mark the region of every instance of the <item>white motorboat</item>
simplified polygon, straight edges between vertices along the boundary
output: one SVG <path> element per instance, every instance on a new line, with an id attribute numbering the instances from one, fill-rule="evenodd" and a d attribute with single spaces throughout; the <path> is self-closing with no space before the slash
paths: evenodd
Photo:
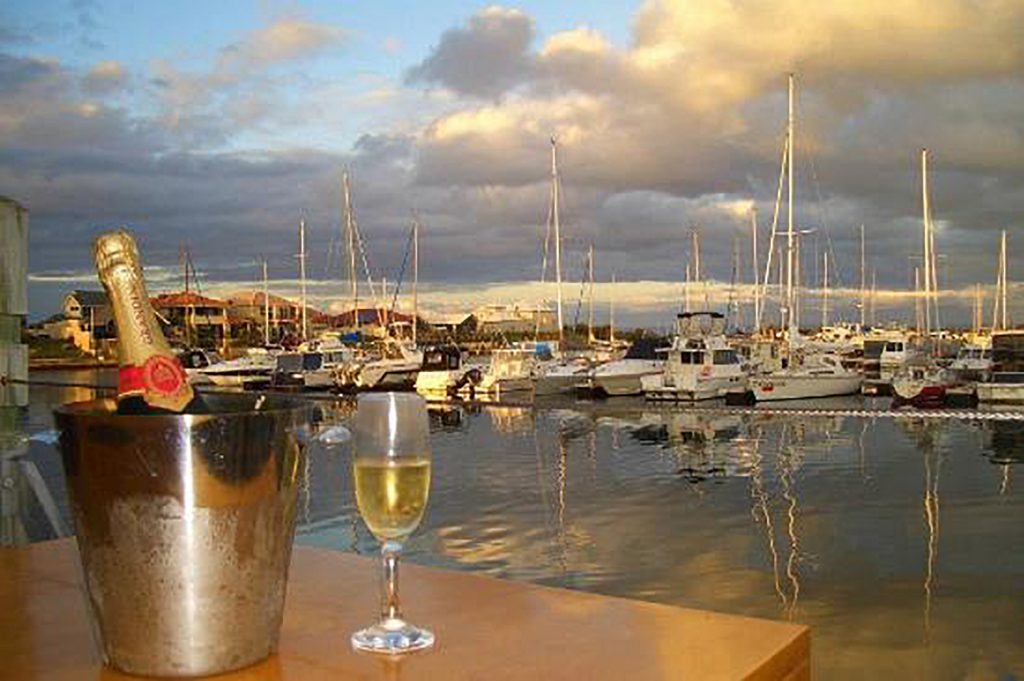
<path id="1" fill-rule="evenodd" d="M 657 350 L 668 345 L 664 341 L 649 339 L 639 339 L 629 349 L 623 359 L 612 361 L 594 368 L 588 375 L 577 384 L 577 392 L 599 396 L 622 396 L 639 395 L 643 393 L 641 381 L 644 376 L 662 373 L 665 363 L 664 356 L 658 354 Z"/>
<path id="2" fill-rule="evenodd" d="M 355 353 L 348 347 L 339 347 L 322 351 L 308 352 L 292 352 L 279 354 L 276 358 L 276 365 L 271 376 L 271 386 L 281 388 L 320 390 L 328 390 L 337 386 L 335 376 L 340 369 L 353 361 Z"/>
<path id="3" fill-rule="evenodd" d="M 211 384 L 223 387 L 244 387 L 248 385 L 268 383 L 276 364 L 276 355 L 269 352 L 254 353 L 231 360 L 223 360 L 216 352 L 200 349 L 191 349 L 179 355 L 191 383 L 196 384 Z"/>
<path id="4" fill-rule="evenodd" d="M 444 399 L 458 393 L 464 386 L 478 384 L 482 376 L 482 371 L 476 367 L 467 367 L 463 364 L 461 351 L 456 346 L 444 345 L 425 348 L 423 355 L 423 361 L 415 381 L 416 392 L 428 398 Z"/>
<path id="5" fill-rule="evenodd" d="M 991 373 L 993 366 L 992 351 L 990 346 L 969 343 L 961 347 L 949 368 L 959 380 L 968 381 L 980 381 Z"/>
<path id="6" fill-rule="evenodd" d="M 379 357 L 365 358 L 350 365 L 338 373 L 341 378 L 339 382 L 358 390 L 382 390 L 407 389 L 414 386 L 419 372 L 423 364 L 423 353 L 416 349 L 396 343 L 388 343 L 383 348 Z"/>
<path id="7" fill-rule="evenodd" d="M 527 348 L 514 347 L 494 350 L 491 355 L 490 362 L 482 373 L 479 383 L 475 386 L 467 384 L 459 391 L 499 398 L 502 394 L 532 392 L 540 372 L 539 363 L 534 352 Z"/>
<path id="8" fill-rule="evenodd" d="M 679 314 L 677 320 L 677 333 L 670 348 L 666 350 L 667 356 L 663 372 L 642 377 L 641 382 L 645 398 L 649 400 L 696 401 L 724 397 L 727 392 L 744 390 L 747 374 L 735 349 L 730 346 L 724 335 L 725 318 L 722 314 L 707 312 Z"/>
<path id="9" fill-rule="evenodd" d="M 540 364 L 535 386 L 535 395 L 539 396 L 560 394 L 572 392 L 581 381 L 585 381 L 595 365 L 588 357 L 578 357 L 573 359 L 551 360 Z"/>
<path id="10" fill-rule="evenodd" d="M 1024 404 L 1024 372 L 994 372 L 989 380 L 980 382 L 976 384 L 977 399 L 981 403 Z"/>
<path id="11" fill-rule="evenodd" d="M 794 400 L 848 395 L 860 392 L 862 381 L 860 373 L 845 368 L 839 355 L 829 352 L 804 352 L 795 348 L 790 353 L 785 367 L 773 372 L 750 376 L 749 387 L 756 401 Z"/>
<path id="12" fill-rule="evenodd" d="M 889 381 L 906 366 L 908 362 L 915 354 L 911 349 L 906 339 L 889 339 L 885 344 L 879 357 L 879 366 L 880 378 L 885 381 Z"/>

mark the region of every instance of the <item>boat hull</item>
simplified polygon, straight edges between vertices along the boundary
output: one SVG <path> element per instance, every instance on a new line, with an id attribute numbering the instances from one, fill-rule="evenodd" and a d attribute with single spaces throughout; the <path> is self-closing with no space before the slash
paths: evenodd
<path id="1" fill-rule="evenodd" d="M 723 398 L 728 392 L 741 390 L 745 387 L 746 381 L 744 376 L 734 376 L 714 378 L 696 381 L 690 385 L 667 385 L 663 375 L 656 375 L 643 378 L 644 398 L 651 401 L 677 401 L 692 402 Z"/>
<path id="2" fill-rule="evenodd" d="M 982 403 L 1024 404 L 1024 384 L 1020 384 L 1010 383 L 1006 384 L 994 383 L 985 383 L 983 382 L 976 385 L 977 397 L 978 401 Z"/>
<path id="3" fill-rule="evenodd" d="M 749 384 L 756 401 L 770 401 L 793 400 L 839 396 L 860 393 L 862 380 L 859 375 L 842 376 L 841 375 L 795 375 L 756 377 L 750 379 Z"/>

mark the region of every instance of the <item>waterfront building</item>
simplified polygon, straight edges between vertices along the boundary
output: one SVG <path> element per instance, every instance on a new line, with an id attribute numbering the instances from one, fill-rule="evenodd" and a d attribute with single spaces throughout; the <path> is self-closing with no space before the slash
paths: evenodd
<path id="1" fill-rule="evenodd" d="M 264 293 L 259 291 L 240 291 L 231 294 L 226 298 L 228 320 L 231 336 L 235 338 L 262 338 L 264 327 L 269 317 L 269 338 L 271 342 L 278 342 L 286 336 L 299 334 L 301 330 L 301 304 L 269 293 L 265 298 Z"/>
<path id="2" fill-rule="evenodd" d="M 521 302 L 510 304 L 489 304 L 478 307 L 472 312 L 477 321 L 477 331 L 482 334 L 549 332 L 558 332 L 558 324 L 556 312 L 545 305 Z"/>
<path id="3" fill-rule="evenodd" d="M 472 336 L 477 332 L 478 322 L 476 316 L 472 313 L 459 313 L 455 314 L 433 316 L 429 321 L 430 326 L 434 329 L 442 333 L 458 338 L 467 338 Z"/>
<path id="4" fill-rule="evenodd" d="M 194 292 L 188 291 L 176 293 L 167 293 L 151 298 L 152 305 L 166 326 L 169 340 L 191 347 L 199 347 L 223 349 L 228 336 L 229 326 L 227 310 L 229 304 L 220 300 L 203 296 Z"/>
<path id="5" fill-rule="evenodd" d="M 75 290 L 68 293 L 64 298 L 61 312 L 43 323 L 43 330 L 46 336 L 54 340 L 67 340 L 83 352 L 94 356 L 112 354 L 111 341 L 117 337 L 108 295 L 102 290 Z"/>

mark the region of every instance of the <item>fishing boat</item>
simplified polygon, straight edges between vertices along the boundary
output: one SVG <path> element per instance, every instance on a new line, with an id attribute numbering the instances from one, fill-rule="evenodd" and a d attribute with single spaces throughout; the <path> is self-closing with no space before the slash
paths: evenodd
<path id="1" fill-rule="evenodd" d="M 730 346 L 724 334 L 725 319 L 722 314 L 711 312 L 679 313 L 677 320 L 677 332 L 670 348 L 665 350 L 667 358 L 662 373 L 643 376 L 641 382 L 645 398 L 649 400 L 697 401 L 724 397 L 727 392 L 745 389 L 747 374 L 735 349 Z"/>

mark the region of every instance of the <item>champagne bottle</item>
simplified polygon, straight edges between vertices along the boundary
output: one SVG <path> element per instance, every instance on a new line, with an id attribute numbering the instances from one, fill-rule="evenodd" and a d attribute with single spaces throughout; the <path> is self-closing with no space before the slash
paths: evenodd
<path id="1" fill-rule="evenodd" d="M 93 253 L 99 277 L 108 295 L 117 327 L 119 359 L 117 413 L 128 415 L 192 413 L 204 413 L 208 411 L 200 396 L 192 388 L 180 361 L 174 354 L 158 323 L 146 291 L 138 249 L 132 236 L 123 229 L 102 235 L 94 241 Z"/>

